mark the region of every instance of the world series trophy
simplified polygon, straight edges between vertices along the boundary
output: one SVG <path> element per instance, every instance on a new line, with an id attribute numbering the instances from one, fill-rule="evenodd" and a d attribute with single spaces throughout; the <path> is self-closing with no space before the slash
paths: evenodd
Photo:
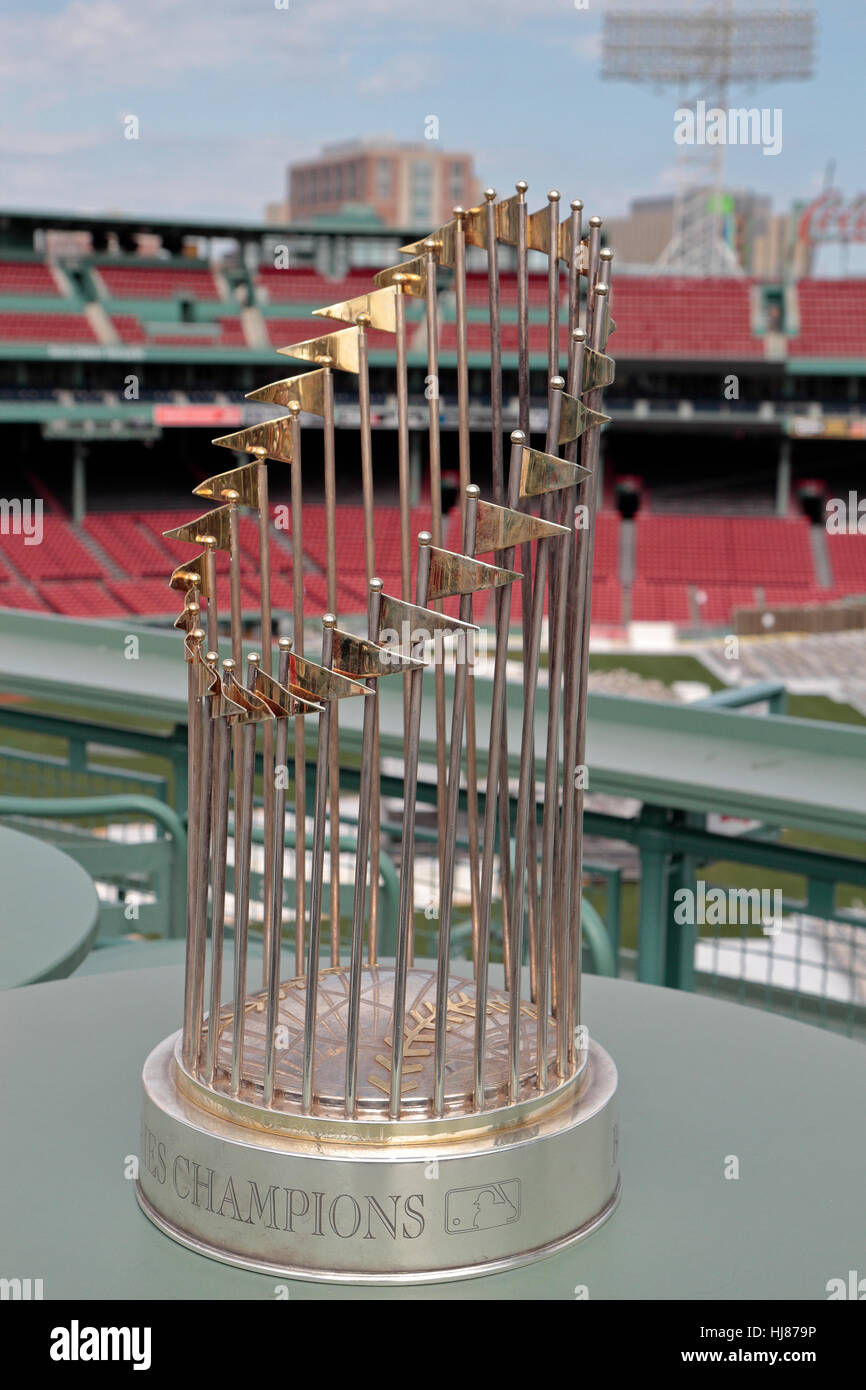
<path id="1" fill-rule="evenodd" d="M 190 808 L 185 988 L 182 1029 L 156 1047 L 145 1063 L 139 1203 L 162 1231 L 203 1254 L 255 1270 L 311 1279 L 392 1283 L 458 1278 L 505 1269 L 568 1246 L 605 1222 L 619 1199 L 615 1066 L 580 1021 L 582 829 L 592 562 L 602 395 L 615 370 L 607 354 L 610 251 L 601 247 L 601 218 L 583 236 L 581 200 L 560 221 L 558 192 L 530 214 L 522 181 L 514 197 L 463 210 L 425 239 L 401 249 L 409 259 L 376 275 L 370 293 L 314 312 L 344 327 L 279 350 L 311 368 L 249 394 L 288 413 L 214 441 L 253 458 L 194 489 L 213 509 L 167 534 L 199 550 L 170 580 L 185 597 L 180 618 L 188 670 Z M 334 372 L 357 375 L 367 594 L 366 638 L 347 631 L 338 620 Z M 395 335 L 401 591 L 390 595 L 377 577 L 368 339 L 376 329 Z M 466 247 L 486 250 L 490 335 L 491 501 L 470 481 Z M 302 451 L 304 414 L 323 419 L 327 606 L 315 661 L 304 650 Z M 440 267 L 452 278 L 456 307 L 461 553 L 445 550 L 442 535 L 437 279 Z M 426 325 L 432 530 L 418 534 L 412 574 L 406 300 L 423 301 Z M 382 809 L 381 714 L 387 707 L 390 731 L 402 712 L 402 814 L 394 957 L 380 959 Z M 436 744 L 437 959 L 415 959 L 416 817 L 422 749 Z M 340 704 L 356 697 L 363 707 L 350 934 L 340 931 Z M 268 462 L 290 467 L 293 637 L 273 645 Z M 530 340 L 529 251 L 547 255 L 546 337 L 549 393 L 544 448 L 530 439 Z M 244 657 L 239 529 L 244 508 L 258 517 L 262 650 Z M 263 962 L 261 986 L 249 976 L 255 777 L 260 766 L 264 799 Z M 516 282 L 519 425 L 504 448 L 501 301 Z M 492 590 L 494 646 L 488 728 L 479 728 L 472 605 L 483 590 Z M 456 958 L 453 935 L 459 821 L 466 810 L 472 964 Z M 521 601 L 522 707 L 519 753 L 506 716 L 513 586 Z M 216 562 L 216 550 L 228 552 L 231 655 L 221 659 Z M 307 729 L 316 734 L 311 852 L 307 861 Z M 499 245 L 515 247 L 516 276 L 502 281 Z M 424 697 L 435 709 L 435 738 L 421 742 Z M 560 357 L 562 272 L 567 310 L 567 351 Z M 386 706 L 388 678 L 398 675 L 397 702 Z M 294 848 L 294 883 L 286 874 L 286 844 Z M 235 879 L 226 893 L 230 842 Z M 539 680 L 545 629 L 547 674 Z"/>

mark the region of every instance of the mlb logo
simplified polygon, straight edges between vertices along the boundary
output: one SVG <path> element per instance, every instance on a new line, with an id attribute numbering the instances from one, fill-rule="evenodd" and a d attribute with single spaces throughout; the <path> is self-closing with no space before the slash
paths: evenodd
<path id="1" fill-rule="evenodd" d="M 446 1195 L 445 1224 L 447 1234 L 457 1234 L 490 1229 L 507 1225 L 517 1221 L 520 1215 L 520 1179 L 513 1179 L 483 1185 L 450 1190 Z"/>

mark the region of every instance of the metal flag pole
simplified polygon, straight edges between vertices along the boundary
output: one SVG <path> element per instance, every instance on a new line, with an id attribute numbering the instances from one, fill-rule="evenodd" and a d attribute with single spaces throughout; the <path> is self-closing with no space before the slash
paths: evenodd
<path id="1" fill-rule="evenodd" d="M 260 586 L 260 608 L 262 631 L 261 668 L 270 676 L 272 669 L 271 637 L 270 530 L 268 496 L 267 449 L 264 444 L 244 443 L 242 433 L 234 438 L 238 449 L 246 448 L 254 457 L 254 461 L 208 479 L 194 489 L 194 494 L 229 505 L 229 528 L 231 549 L 232 655 L 236 665 L 240 659 L 241 643 L 241 574 L 240 567 L 239 506 L 249 507 L 257 512 L 258 528 Z M 263 731 L 263 765 L 264 823 L 269 826 L 272 817 L 274 780 L 273 728 L 266 722 Z M 269 897 L 271 877 L 270 842 L 265 838 L 265 871 L 263 883 L 265 949 L 263 959 L 263 984 L 267 984 L 266 974 L 269 957 L 267 934 L 271 913 Z"/>
<path id="2" fill-rule="evenodd" d="M 467 689 L 471 654 L 464 643 L 456 665 L 452 711 L 450 755 L 447 790 L 446 835 L 442 857 L 442 889 L 440 905 L 434 1039 L 434 1114 L 441 1115 L 444 1110 L 451 932 L 464 715 L 467 709 Z M 474 560 L 480 489 L 471 483 L 467 489 L 462 555 L 432 548 L 427 598 L 460 595 L 460 622 L 471 625 L 473 592 L 509 584 L 520 576 Z M 476 967 L 479 963 L 480 935 L 476 942 Z"/>
<path id="3" fill-rule="evenodd" d="M 371 818 L 377 806 L 374 789 L 379 782 L 378 765 L 375 761 L 378 720 L 378 699 L 375 695 L 364 707 L 353 911 L 350 963 L 350 980 L 346 1050 L 345 1115 L 351 1120 L 356 1114 L 358 1053 L 363 957 L 363 933 L 366 889 L 371 838 Z M 382 581 L 373 576 L 368 581 L 368 639 L 373 643 L 378 636 Z M 378 883 L 378 856 L 371 865 L 371 881 Z M 375 690 L 374 681 L 367 682 Z M 372 935 L 372 903 L 370 931 Z"/>
<path id="4" fill-rule="evenodd" d="M 271 864 L 273 878 L 270 897 L 272 915 L 267 936 L 269 955 L 266 991 L 265 1052 L 263 1086 L 264 1104 L 269 1107 L 273 1106 L 278 1046 L 277 1027 L 279 1005 L 282 928 L 286 789 L 283 779 L 275 789 L 274 820 L 266 829 L 272 845 Z M 276 747 L 281 767 L 285 764 L 288 746 L 289 721 L 294 716 L 321 712 L 322 705 L 297 697 L 289 686 L 291 668 L 292 644 L 289 638 L 280 638 L 279 681 L 258 669 L 255 678 L 254 693 L 276 719 Z"/>
<path id="5" fill-rule="evenodd" d="M 580 683 L 577 716 L 576 765 L 582 769 L 585 764 L 586 736 L 586 689 L 588 677 L 593 545 L 595 521 L 600 503 L 598 471 L 600 430 L 588 431 L 581 453 L 585 465 L 592 473 L 588 493 L 589 521 L 583 545 L 582 608 L 580 642 Z M 582 934 L 583 820 L 584 778 L 579 777 L 574 788 L 574 865 L 575 885 L 572 898 L 570 930 L 571 934 L 570 950 L 572 959 L 570 1037 L 580 1022 L 580 950 Z M 598 411 L 602 401 L 603 385 L 613 380 L 613 361 L 603 355 L 606 342 L 608 283 L 595 281 L 592 287 L 592 347 L 588 362 L 585 355 L 585 386 L 593 382 L 586 396 L 588 408 Z"/>
<path id="6" fill-rule="evenodd" d="M 423 243 L 425 270 L 425 307 L 427 358 L 427 383 L 430 491 L 431 495 L 431 532 L 433 546 L 442 546 L 442 500 L 439 369 L 439 336 L 436 251 L 439 244 L 433 237 Z M 443 662 L 436 662 L 434 672 L 436 723 L 437 789 L 437 833 L 440 850 L 438 861 L 440 900 L 442 868 L 441 848 L 445 835 L 446 742 L 445 683 Z"/>
<path id="7" fill-rule="evenodd" d="M 278 1002 L 279 998 L 282 931 L 286 788 L 282 777 L 279 786 L 275 786 L 270 821 L 266 810 L 265 830 L 266 842 L 270 840 L 269 866 L 272 874 L 268 904 L 270 911 L 265 948 L 269 953 L 268 967 L 265 973 L 265 987 L 267 993 L 263 1098 L 266 1106 L 273 1106 L 276 1064 Z M 286 715 L 277 719 L 274 746 L 274 761 L 277 766 L 286 766 L 288 750 L 288 710 Z M 287 638 L 279 638 L 278 682 L 283 688 L 287 685 L 292 641 Z M 264 727 L 274 732 L 269 723 Z M 299 839 L 296 832 L 296 853 Z"/>
<path id="8" fill-rule="evenodd" d="M 204 1003 L 204 987 L 206 968 L 208 901 L 208 877 L 211 843 L 211 806 L 213 771 L 213 722 L 210 709 L 213 698 L 213 679 L 219 658 L 217 651 L 209 651 L 205 658 L 205 669 L 201 671 L 204 687 L 200 703 L 201 733 L 197 794 L 198 798 L 196 858 L 196 891 L 193 1020 L 194 1033 L 191 1051 L 192 1070 L 197 1073 L 200 1067 Z"/>
<path id="9" fill-rule="evenodd" d="M 560 1073 L 573 1061 L 573 1039 L 569 1035 L 571 1003 L 570 981 L 572 967 L 570 926 L 572 894 L 580 889 L 574 883 L 573 834 L 575 801 L 573 783 L 580 773 L 577 767 L 577 711 L 579 692 L 580 625 L 582 618 L 584 577 L 578 546 L 583 529 L 579 524 L 577 505 L 583 488 L 579 485 L 563 491 L 564 504 L 562 520 L 574 530 L 567 546 L 565 638 L 565 670 L 563 700 L 563 784 L 561 821 L 556 849 L 557 923 L 559 974 L 565 994 L 565 1007 L 557 1000 L 557 1065 Z M 579 399 L 581 394 L 585 330 L 575 326 L 570 337 L 568 391 L 572 398 Z M 576 461 L 578 443 L 576 438 L 567 443 L 564 456 L 572 462 Z"/>
<path id="10" fill-rule="evenodd" d="M 304 716 L 299 714 L 294 721 L 293 748 L 295 799 L 295 976 L 303 974 L 305 955 L 306 881 L 306 728 Z M 302 446 L 299 401 L 289 402 L 291 443 L 293 461 L 291 469 L 292 581 L 293 647 L 296 656 L 304 658 L 304 604 L 302 502 Z"/>
<path id="11" fill-rule="evenodd" d="M 226 696 L 225 687 L 233 682 L 235 663 L 230 657 L 224 661 L 218 699 L 212 703 L 212 718 L 214 722 L 214 775 L 212 809 L 213 839 L 211 878 L 212 888 L 211 959 L 210 995 L 205 1073 L 209 1085 L 213 1085 L 216 1071 L 221 1011 L 222 979 L 225 927 L 225 902 L 231 758 L 231 744 L 227 715 L 239 712 L 240 708 Z"/>
<path id="12" fill-rule="evenodd" d="M 331 714 L 331 701 L 327 700 L 319 716 L 311 880 L 311 899 L 307 958 L 302 1091 L 302 1110 L 308 1115 L 312 1107 L 317 1014 L 324 867 Z M 329 613 L 322 618 L 322 667 L 327 670 L 332 666 L 334 630 L 337 618 Z"/>
<path id="13" fill-rule="evenodd" d="M 411 945 L 414 905 L 411 867 L 414 855 L 423 670 L 424 639 L 438 631 L 455 632 L 465 640 L 477 629 L 426 607 L 431 561 L 431 534 L 423 531 L 418 536 L 418 557 L 416 589 L 419 604 L 413 605 L 382 594 L 380 613 L 380 633 L 389 632 L 408 633 L 413 664 L 410 673 L 410 720 L 407 739 L 408 755 L 404 769 L 404 793 L 396 949 L 394 975 L 391 1038 L 392 1049 L 389 1093 L 389 1115 L 396 1119 L 400 1112 L 408 969 L 411 961 Z"/>
<path id="14" fill-rule="evenodd" d="M 316 410 L 323 418 L 323 437 L 326 533 L 326 581 L 328 605 L 335 618 L 338 611 L 336 533 L 336 485 L 334 391 L 333 372 L 337 369 L 359 374 L 359 328 L 353 325 L 326 336 L 297 343 L 278 349 L 280 354 L 315 363 L 318 368 L 314 405 L 304 401 L 298 388 L 287 397 L 284 392 L 270 388 L 249 394 L 252 399 L 294 400 L 304 408 Z M 329 774 L 329 796 L 331 853 L 330 916 L 330 952 L 332 965 L 338 965 L 340 956 L 339 857 L 339 741 L 338 718 L 330 719 Z M 301 382 L 274 383 L 274 387 L 301 386 Z"/>
<path id="15" fill-rule="evenodd" d="M 195 858 L 198 841 L 197 827 L 198 803 L 197 787 L 200 756 L 199 746 L 201 729 L 200 694 L 202 675 L 200 649 L 206 635 L 201 628 L 194 628 L 186 634 L 185 651 L 188 668 L 188 743 L 189 749 L 188 772 L 189 783 L 188 792 L 187 915 L 184 1013 L 182 1043 L 182 1053 L 185 1064 L 191 1069 L 193 1064 L 195 1029 L 196 952 L 196 881 Z"/>
<path id="16" fill-rule="evenodd" d="M 519 1090 L 519 1029 L 524 903 L 525 888 L 528 874 L 529 825 L 535 814 L 535 711 L 541 631 L 549 550 L 555 539 L 561 544 L 564 537 L 547 535 L 538 540 L 530 622 L 521 737 L 520 769 L 515 837 L 515 852 L 512 905 L 513 944 L 509 1031 L 510 1049 L 510 1094 L 512 1102 L 516 1100 Z M 546 494 L 574 483 L 584 470 L 552 455 L 523 447 L 520 492 L 522 498 L 543 497 L 543 519 L 550 521 L 550 502 Z M 539 962 L 535 985 L 546 992 L 546 987 L 541 979 L 543 962 Z"/>
<path id="17" fill-rule="evenodd" d="M 538 934 L 537 1009 L 537 1082 L 539 1090 L 546 1088 L 548 1068 L 548 989 L 554 991 L 556 982 L 552 946 L 552 920 L 554 909 L 554 844 L 559 794 L 559 731 L 565 604 L 566 590 L 562 564 L 567 558 L 567 548 L 561 537 L 548 570 L 559 581 L 548 585 L 548 701 L 541 864 L 541 891 Z M 564 379 L 555 375 L 550 381 L 548 424 L 548 453 L 553 456 L 558 452 L 564 387 Z M 541 518 L 551 522 L 556 512 L 555 494 L 546 494 L 542 500 Z"/>
<path id="18" fill-rule="evenodd" d="M 365 569 L 368 586 L 372 585 L 376 572 L 371 410 L 367 330 L 371 323 L 371 314 L 367 312 L 359 315 L 356 321 L 359 328 L 359 396 L 362 490 L 364 525 Z M 369 845 L 365 851 L 369 858 L 369 891 L 370 895 L 368 949 L 368 960 L 371 966 L 377 961 L 379 905 L 379 863 L 381 848 L 381 785 L 379 773 L 379 704 L 376 700 L 369 702 L 373 708 L 369 716 L 373 723 L 372 763 L 376 773 L 372 776 L 371 791 Z M 369 711 L 365 705 L 365 722 Z M 368 597 L 368 611 L 372 598 Z M 395 301 L 395 328 L 396 332 L 396 305 Z"/>
<path id="19" fill-rule="evenodd" d="M 458 422 L 458 442 L 461 522 L 465 531 L 470 469 L 469 399 L 466 300 L 466 265 L 467 219 L 473 216 L 460 206 L 453 208 L 454 224 L 454 249 L 453 253 L 456 314 Z M 467 670 L 465 711 L 468 848 L 471 894 L 473 960 L 477 963 L 480 916 L 479 899 L 479 830 L 478 807 L 477 740 L 473 673 Z M 455 734 L 452 725 L 451 738 L 453 744 Z"/>
<path id="20" fill-rule="evenodd" d="M 363 936 L 373 789 L 377 768 L 375 762 L 375 734 L 378 699 L 375 693 L 379 678 L 424 666 L 378 644 L 382 598 L 382 581 L 374 577 L 368 585 L 368 638 L 365 640 L 335 629 L 333 666 L 336 671 L 352 678 L 367 677 L 367 687 L 374 695 L 365 704 L 363 721 L 358 825 L 357 829 L 347 1031 L 345 1113 L 347 1118 L 354 1118 L 357 1101 L 357 1075 L 363 960 Z"/>
<path id="21" fill-rule="evenodd" d="M 496 792 L 500 783 L 498 765 L 502 744 L 499 732 L 505 717 L 506 673 L 508 653 L 510 587 L 496 590 L 496 648 L 491 705 L 487 782 L 488 787 L 484 821 L 481 886 L 482 909 L 479 964 L 476 980 L 476 1017 L 474 1103 L 479 1110 L 484 1105 L 491 904 L 496 818 Z M 524 438 L 522 431 L 512 433 L 507 508 L 479 502 L 475 542 L 476 553 L 494 550 L 498 562 L 502 557 L 507 565 L 512 562 L 516 545 L 545 537 L 568 536 L 566 529 L 515 508 L 519 497 Z M 506 988 L 511 985 L 511 958 L 505 958 Z M 505 778 L 505 796 L 508 789 Z"/>
<path id="22" fill-rule="evenodd" d="M 231 1095 L 239 1095 L 242 1079 L 247 971 L 253 800 L 255 769 L 257 722 L 270 714 L 252 693 L 259 657 L 251 653 L 247 660 L 246 687 L 234 682 L 230 697 L 242 706 L 243 714 L 229 715 L 229 722 L 241 728 L 240 757 L 238 762 L 238 742 L 233 739 L 235 761 L 234 786 L 235 895 L 234 956 L 234 989 L 231 1076 Z"/>
<path id="23" fill-rule="evenodd" d="M 485 192 L 485 237 L 487 254 L 490 351 L 491 441 L 492 445 L 491 472 L 494 503 L 501 506 L 505 501 L 505 482 L 503 468 L 503 426 L 501 350 L 501 299 L 498 260 L 496 191 L 489 187 Z M 510 802 L 508 792 L 507 724 L 503 719 L 501 730 L 501 745 L 497 760 L 502 784 L 499 789 L 500 891 L 503 943 L 506 976 L 510 978 L 510 936 L 508 916 L 511 892 L 510 851 Z M 482 914 L 484 910 L 483 866 L 479 892 Z M 512 561 L 506 561 L 504 555 L 496 555 L 496 563 L 509 568 Z M 497 623 L 499 609 L 505 597 L 496 595 Z M 487 797 L 491 795 L 490 771 L 488 766 Z M 482 973 L 480 964 L 476 976 L 480 983 Z M 507 610 L 510 615 L 510 593 Z M 479 945 L 479 961 L 483 953 Z"/>

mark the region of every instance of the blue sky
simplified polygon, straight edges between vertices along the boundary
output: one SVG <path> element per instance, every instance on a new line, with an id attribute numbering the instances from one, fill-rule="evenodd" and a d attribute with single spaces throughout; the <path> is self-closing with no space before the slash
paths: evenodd
<path id="1" fill-rule="evenodd" d="M 503 191 L 523 176 L 540 196 L 553 184 L 609 217 L 624 212 L 631 196 L 670 192 L 675 164 L 674 94 L 599 80 L 599 44 L 604 0 L 576 9 L 575 0 L 438 0 L 431 6 L 396 0 L 24 0 L 4 0 L 0 9 L 0 206 L 260 217 L 265 203 L 283 197 L 285 165 L 316 152 L 321 142 L 384 133 L 402 141 L 422 140 L 426 115 L 438 115 L 441 148 L 472 150 L 481 179 Z M 733 103 L 782 108 L 783 148 L 776 158 L 741 146 L 727 151 L 727 183 L 772 194 L 778 210 L 819 191 L 828 159 L 837 160 L 836 183 L 849 196 L 865 189 L 863 61 L 866 50 L 866 9 L 861 0 L 818 0 L 818 55 L 814 80 L 733 91 Z M 140 139 L 124 140 L 123 121 L 131 113 L 140 119 Z"/>

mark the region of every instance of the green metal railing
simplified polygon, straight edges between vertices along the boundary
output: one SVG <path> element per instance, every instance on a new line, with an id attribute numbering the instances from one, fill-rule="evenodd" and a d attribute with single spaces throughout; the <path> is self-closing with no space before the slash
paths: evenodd
<path id="1" fill-rule="evenodd" d="M 627 790 L 619 772 L 605 786 L 643 801 L 638 815 L 628 818 L 588 808 L 584 817 L 587 836 L 617 842 L 632 852 L 628 870 L 586 863 L 584 898 L 602 919 L 604 934 L 587 953 L 587 967 L 602 970 L 608 942 L 617 970 L 645 982 L 708 992 L 778 1011 L 853 1035 L 866 1035 L 866 916 L 852 900 L 866 885 L 866 859 L 790 840 L 810 820 L 794 805 L 788 833 L 774 820 L 773 785 L 766 806 L 756 806 L 753 790 L 737 811 L 728 790 L 725 811 L 759 820 L 761 829 L 734 836 L 710 832 L 705 810 L 687 810 L 652 796 L 641 781 Z M 173 810 L 183 824 L 186 807 L 186 730 L 182 723 L 163 718 L 154 729 L 123 727 L 120 713 L 71 719 L 55 713 L 0 706 L 0 793 L 19 796 L 142 796 Z M 712 738 L 718 718 L 721 748 L 743 721 L 742 745 L 756 768 L 765 762 L 765 737 L 776 759 L 792 757 L 799 744 L 840 769 L 864 758 L 863 731 L 784 717 L 784 686 L 767 684 L 722 691 L 677 714 L 678 722 L 700 724 L 701 737 Z M 767 885 L 781 878 L 786 919 L 782 938 L 762 938 L 761 928 L 681 923 L 674 912 L 677 890 L 694 888 L 700 876 L 719 883 L 718 865 L 735 865 L 743 883 L 749 871 Z M 849 795 L 844 815 L 835 799 L 816 797 L 818 829 L 834 846 L 842 833 L 858 844 L 864 837 Z M 602 723 L 618 716 L 618 705 L 652 740 L 668 719 L 668 710 L 646 709 L 647 701 L 600 701 Z M 70 838 L 80 840 L 83 829 L 104 835 L 100 852 L 114 850 L 124 874 L 128 869 L 122 838 L 108 840 L 105 813 L 77 821 Z M 341 767 L 341 787 L 356 791 L 360 780 L 349 731 L 349 764 Z M 403 797 L 400 776 L 382 777 L 382 797 Z M 381 865 L 383 893 L 393 892 L 393 864 L 386 854 Z M 420 785 L 419 807 L 436 805 L 436 786 Z M 760 700 L 777 712 L 765 719 L 743 712 Z M 420 914 L 415 918 L 421 938 L 437 929 Z M 455 950 L 468 930 L 465 921 L 455 922 Z M 713 804 L 712 788 L 697 804 Z M 181 896 L 175 875 L 170 894 Z M 310 793 L 315 768 L 307 766 Z M 352 838 L 340 848 L 351 854 Z"/>

